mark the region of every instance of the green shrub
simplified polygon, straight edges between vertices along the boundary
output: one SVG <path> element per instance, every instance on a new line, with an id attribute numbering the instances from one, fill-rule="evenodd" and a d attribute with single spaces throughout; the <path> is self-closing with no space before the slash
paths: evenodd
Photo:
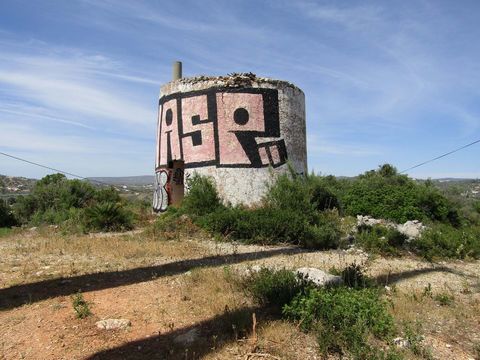
<path id="1" fill-rule="evenodd" d="M 44 177 L 36 183 L 30 195 L 19 197 L 13 207 L 13 212 L 21 224 L 29 224 L 37 226 L 44 224 L 55 224 L 60 225 L 63 232 L 81 232 L 91 230 L 113 231 L 133 228 L 134 215 L 131 210 L 126 208 L 123 204 L 119 194 L 113 187 L 98 189 L 86 181 L 74 180 L 68 180 L 63 174 L 53 174 Z"/>
<path id="2" fill-rule="evenodd" d="M 355 263 L 352 263 L 343 270 L 340 275 L 342 278 L 344 285 L 351 288 L 364 288 L 371 283 L 367 279 L 362 270 L 361 266 Z"/>
<path id="3" fill-rule="evenodd" d="M 323 353 L 332 352 L 348 352 L 356 359 L 385 358 L 385 354 L 381 354 L 370 345 L 369 341 L 372 336 L 382 340 L 389 339 L 394 333 L 394 321 L 387 309 L 387 304 L 380 297 L 379 292 L 375 289 L 355 289 L 343 287 L 336 288 L 309 289 L 306 294 L 298 294 L 291 303 L 283 307 L 283 313 L 287 318 L 298 321 L 301 328 L 305 331 L 316 331 L 319 344 Z M 393 357 L 393 353 L 387 356 Z"/>
<path id="4" fill-rule="evenodd" d="M 198 227 L 192 223 L 191 219 L 179 209 L 174 207 L 168 207 L 166 212 L 160 214 L 152 225 L 147 228 L 147 233 L 158 239 L 168 240 L 177 239 L 183 234 L 192 235 L 198 231 Z"/>
<path id="5" fill-rule="evenodd" d="M 0 228 L 3 227 L 11 227 L 15 225 L 16 225 L 16 221 L 9 206 L 5 204 L 3 200 L 0 199 Z"/>
<path id="6" fill-rule="evenodd" d="M 292 209 L 286 208 L 281 209 L 268 207 L 249 209 L 241 207 L 219 208 L 214 212 L 197 219 L 197 223 L 208 231 L 248 243 L 270 244 L 281 243 L 299 244 L 307 248 L 326 249 L 336 247 L 340 238 L 339 217 L 333 213 L 325 213 L 317 216 L 317 225 L 310 225 L 304 215 Z"/>
<path id="7" fill-rule="evenodd" d="M 395 229 L 380 225 L 376 225 L 372 226 L 365 226 L 359 227 L 356 239 L 357 244 L 359 245 L 367 251 L 387 255 L 392 255 L 397 254 L 399 249 L 403 247 L 407 239 L 406 236 Z"/>
<path id="8" fill-rule="evenodd" d="M 402 223 L 408 220 L 432 220 L 446 222 L 458 227 L 460 221 L 458 211 L 450 201 L 436 188 L 431 183 L 419 184 L 405 175 L 400 175 L 392 165 L 385 164 L 375 171 L 369 171 L 352 181 L 341 198 L 345 212 L 350 215 L 355 216 L 360 214 L 387 219 Z"/>
<path id="9" fill-rule="evenodd" d="M 420 237 L 412 241 L 410 245 L 413 251 L 422 256 L 428 260 L 432 260 L 436 258 L 457 258 L 462 259 L 469 258 L 478 259 L 480 256 L 480 226 L 466 226 L 458 228 L 454 228 L 445 224 L 434 224 L 428 229 L 424 231 Z"/>
<path id="10" fill-rule="evenodd" d="M 102 231 L 112 231 L 129 230 L 133 228 L 133 218 L 132 213 L 126 210 L 119 204 L 108 202 L 100 203 L 85 209 L 85 225 L 87 230 Z"/>
<path id="11" fill-rule="evenodd" d="M 337 248 L 340 243 L 341 233 L 340 217 L 336 211 L 325 211 L 317 215 L 317 225 L 308 226 L 307 231 L 304 236 L 301 237 L 299 242 L 303 247 L 313 249 L 326 249 Z"/>
<path id="12" fill-rule="evenodd" d="M 454 296 L 446 293 L 441 293 L 434 296 L 434 300 L 438 301 L 441 306 L 449 306 L 453 304 L 454 300 Z"/>
<path id="13" fill-rule="evenodd" d="M 91 310 L 90 312 L 89 304 L 85 301 L 81 292 L 78 292 L 78 293 L 72 296 L 72 305 L 74 310 L 76 314 L 76 318 L 83 319 L 91 315 Z"/>
<path id="14" fill-rule="evenodd" d="M 181 207 L 185 213 L 195 216 L 202 216 L 213 212 L 223 207 L 215 185 L 212 179 L 208 177 L 201 176 L 195 173 L 188 181 L 189 190 L 182 202 Z"/>
<path id="15" fill-rule="evenodd" d="M 306 221 L 310 223 L 314 222 L 316 216 L 315 205 L 312 201 L 311 194 L 311 190 L 307 180 L 304 176 L 298 175 L 291 169 L 289 173 L 283 174 L 276 177 L 274 182 L 268 187 L 268 190 L 264 200 L 266 207 L 274 209 L 289 209 L 300 214 L 305 217 Z"/>
<path id="16" fill-rule="evenodd" d="M 273 270 L 266 268 L 261 268 L 258 272 L 253 274 L 245 280 L 245 288 L 260 305 L 271 307 L 275 310 L 281 310 L 283 306 L 291 302 L 294 297 L 298 294 L 305 291 L 308 286 L 308 282 L 298 276 L 290 270 L 283 269 L 279 270 Z"/>

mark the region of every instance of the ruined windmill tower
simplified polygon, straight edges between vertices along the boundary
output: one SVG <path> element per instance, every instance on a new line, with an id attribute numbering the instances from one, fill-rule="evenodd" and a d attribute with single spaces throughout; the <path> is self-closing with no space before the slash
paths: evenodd
<path id="1" fill-rule="evenodd" d="M 307 168 L 305 110 L 305 95 L 299 88 L 289 82 L 257 77 L 253 74 L 234 74 L 227 76 L 182 78 L 182 63 L 176 62 L 173 69 L 173 80 L 161 87 L 158 116 L 155 191 L 153 205 L 155 211 L 165 211 L 170 204 L 179 204 L 183 198 L 187 180 L 194 172 L 213 178 L 222 199 L 233 204 L 243 203 L 247 205 L 260 201 L 266 190 L 273 173 L 286 171 L 288 161 L 296 172 L 306 174 Z"/>

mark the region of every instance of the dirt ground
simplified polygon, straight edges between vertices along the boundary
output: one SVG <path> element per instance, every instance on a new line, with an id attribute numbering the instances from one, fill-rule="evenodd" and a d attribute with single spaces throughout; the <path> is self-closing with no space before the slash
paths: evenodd
<path id="1" fill-rule="evenodd" d="M 273 247 L 219 243 L 200 235 L 167 241 L 156 240 L 140 232 L 121 234 L 89 236 L 65 236 L 48 229 L 14 233 L 0 238 L 0 359 L 316 359 L 321 359 L 313 336 L 300 332 L 295 325 L 275 318 L 253 303 L 231 279 L 251 266 L 260 265 L 290 268 L 309 266 L 325 270 L 340 269 L 354 262 L 364 266 L 368 274 L 387 287 L 386 296 L 400 328 L 405 324 L 418 326 L 424 336 L 423 346 L 434 359 L 478 359 L 480 352 L 480 262 L 453 262 L 429 263 L 414 257 L 384 258 L 359 252 L 333 251 L 308 252 L 294 247 Z M 93 314 L 85 319 L 76 319 L 71 297 L 80 291 Z M 131 326 L 123 330 L 105 330 L 97 328 L 95 324 L 99 319 L 121 318 L 130 320 Z M 440 296 L 451 298 L 451 304 L 441 304 Z M 409 358 L 423 358 L 412 353 Z M 256 327 L 251 323 L 255 313 Z"/>

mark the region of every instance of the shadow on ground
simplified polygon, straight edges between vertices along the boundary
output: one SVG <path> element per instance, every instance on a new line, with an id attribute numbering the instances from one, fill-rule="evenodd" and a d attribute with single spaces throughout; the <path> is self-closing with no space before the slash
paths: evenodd
<path id="1" fill-rule="evenodd" d="M 380 275 L 374 278 L 375 282 L 380 285 L 385 285 L 394 284 L 403 280 L 409 279 L 418 276 L 434 272 L 440 272 L 453 274 L 458 276 L 467 277 L 472 277 L 472 276 L 456 270 L 443 266 L 433 266 L 433 267 L 403 271 L 394 273 L 388 272 L 390 273 Z"/>
<path id="2" fill-rule="evenodd" d="M 52 279 L 31 283 L 13 286 L 8 288 L 0 289 L 0 310 L 9 309 L 51 298 L 73 294 L 79 291 L 86 292 L 100 290 L 138 283 L 149 281 L 160 277 L 174 275 L 188 271 L 194 268 L 223 266 L 251 260 L 256 260 L 280 255 L 301 253 L 307 251 L 299 248 L 282 248 L 246 253 L 210 256 L 202 258 L 183 260 L 156 266 L 144 267 L 120 271 L 104 272 L 81 275 L 72 277 Z"/>
<path id="3" fill-rule="evenodd" d="M 222 314 L 190 326 L 174 330 L 167 333 L 130 342 L 111 349 L 101 351 L 94 354 L 87 358 L 89 360 L 112 359 L 126 359 L 130 360 L 137 359 L 198 359 L 207 354 L 216 351 L 224 346 L 230 341 L 242 336 L 248 335 L 252 327 L 252 313 L 258 314 L 263 309 L 251 307 L 247 307 L 234 311 L 228 311 Z M 190 332 L 196 332 L 195 341 L 189 342 L 179 341 L 178 337 L 189 333 Z"/>

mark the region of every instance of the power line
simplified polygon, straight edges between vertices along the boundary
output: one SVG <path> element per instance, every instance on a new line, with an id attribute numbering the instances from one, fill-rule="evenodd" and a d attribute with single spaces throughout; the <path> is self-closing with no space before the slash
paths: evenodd
<path id="1" fill-rule="evenodd" d="M 463 146 L 451 151 L 441 155 L 429 160 L 423 162 L 413 166 L 407 169 L 401 171 L 400 173 L 403 173 L 413 169 L 417 168 L 426 164 L 437 160 L 459 151 L 475 144 L 480 142 L 480 139 L 473 142 Z"/>
<path id="2" fill-rule="evenodd" d="M 44 165 L 34 162 L 21 158 L 2 152 L 0 152 L 0 155 L 3 155 L 7 157 L 34 165 L 66 175 L 93 182 L 97 182 L 97 183 L 109 186 L 111 186 L 111 184 L 105 183 L 97 180 L 89 179 L 85 177 L 68 172 L 64 171 Z"/>

